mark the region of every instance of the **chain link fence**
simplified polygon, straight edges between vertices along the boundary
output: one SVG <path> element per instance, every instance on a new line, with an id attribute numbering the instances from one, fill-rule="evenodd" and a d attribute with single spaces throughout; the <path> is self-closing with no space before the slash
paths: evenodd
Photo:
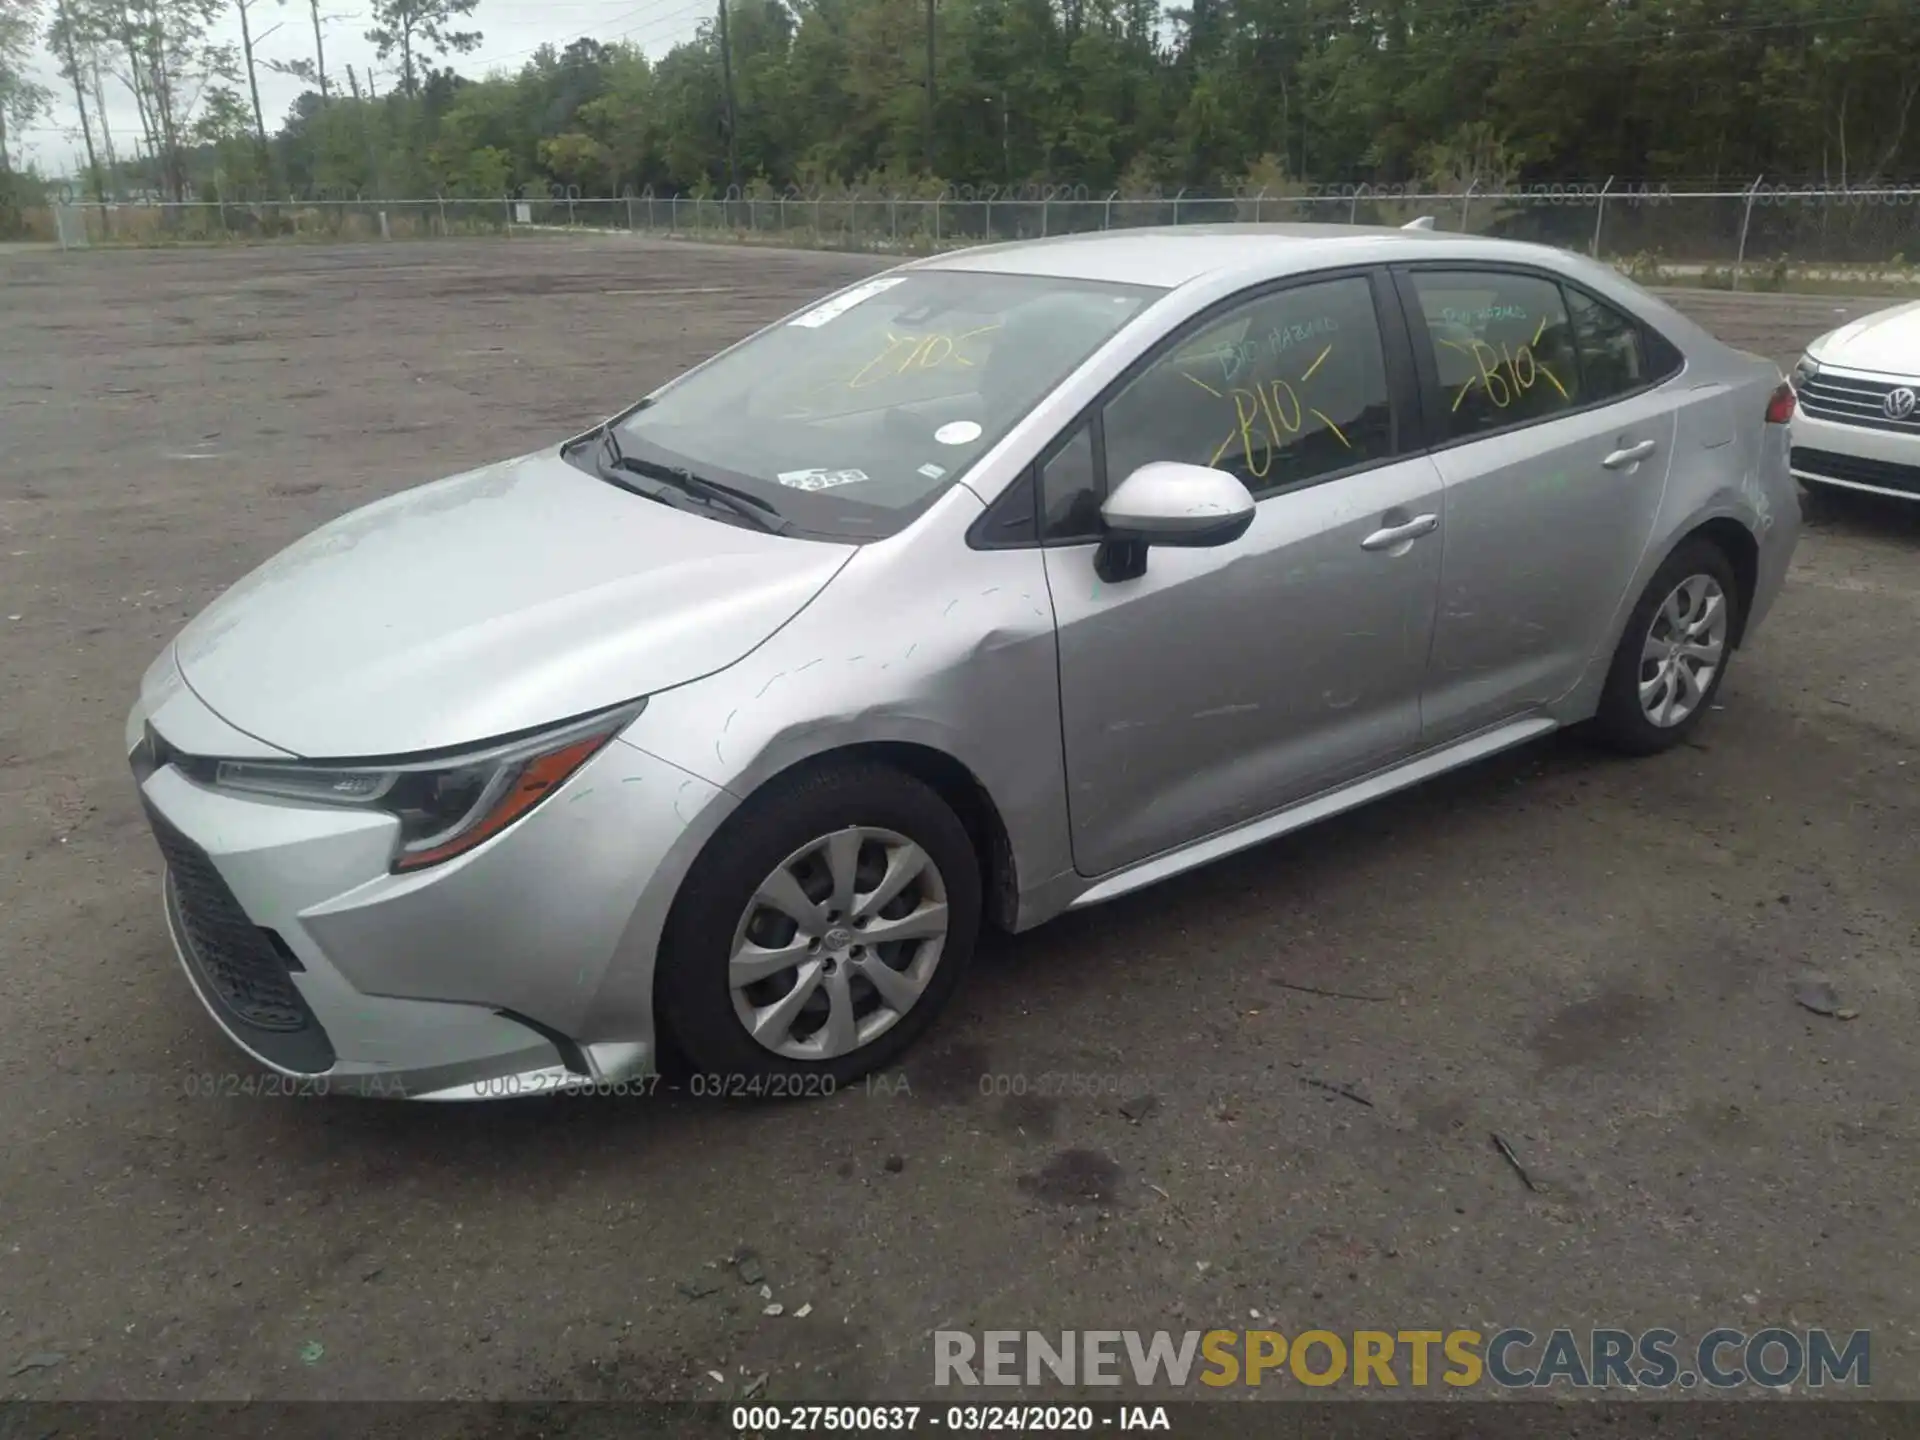
<path id="1" fill-rule="evenodd" d="M 415 199 L 336 198 L 258 202 L 200 201 L 60 206 L 62 243 L 105 245 L 284 240 L 399 240 L 556 229 L 606 231 L 910 254 L 975 244 L 1148 226 L 1285 221 L 1398 226 L 1426 215 L 1438 229 L 1538 242 L 1596 255 L 1645 277 L 1763 286 L 1792 272 L 1920 284 L 1920 186 L 1840 189 L 1771 185 L 1762 179 L 1738 192 L 1593 182 L 1453 192 L 1366 185 L 1312 187 L 1286 193 L 1095 195 L 1083 187 L 955 187 L 927 196 L 831 192 L 703 197 L 638 194 L 595 198 L 571 189 L 496 199 L 438 197 Z"/>

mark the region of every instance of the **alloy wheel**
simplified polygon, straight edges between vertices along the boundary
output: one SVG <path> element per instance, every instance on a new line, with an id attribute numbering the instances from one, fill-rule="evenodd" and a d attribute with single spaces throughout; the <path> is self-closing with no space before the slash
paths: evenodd
<path id="1" fill-rule="evenodd" d="M 1639 676 L 1639 698 L 1643 713 L 1652 724 L 1663 729 L 1680 725 L 1697 711 L 1711 689 L 1725 656 L 1728 618 L 1727 598 L 1717 580 L 1707 574 L 1695 574 L 1681 581 L 1656 610 L 1642 649 Z"/>
<path id="2" fill-rule="evenodd" d="M 939 963 L 949 928 L 947 885 L 930 856 L 909 838 L 884 828 L 853 826 L 818 837 L 794 851 L 759 884 L 736 927 L 730 953 L 728 981 L 736 1017 L 759 1045 L 789 1059 L 818 1061 L 836 1059 L 869 1044 L 899 1021 L 921 998 Z"/>

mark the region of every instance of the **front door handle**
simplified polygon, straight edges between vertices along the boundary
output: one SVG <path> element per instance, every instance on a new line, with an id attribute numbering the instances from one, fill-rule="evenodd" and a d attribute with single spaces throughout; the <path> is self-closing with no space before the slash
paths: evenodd
<path id="1" fill-rule="evenodd" d="M 1365 537 L 1360 543 L 1363 550 L 1372 551 L 1389 550 L 1431 533 L 1438 527 L 1439 519 L 1437 514 L 1430 513 L 1418 516 L 1404 523 L 1379 529 Z"/>
<path id="2" fill-rule="evenodd" d="M 1653 454 L 1657 448 L 1657 441 L 1648 439 L 1631 446 L 1611 452 L 1601 461 L 1604 467 L 1610 469 L 1619 469 L 1635 464 Z"/>

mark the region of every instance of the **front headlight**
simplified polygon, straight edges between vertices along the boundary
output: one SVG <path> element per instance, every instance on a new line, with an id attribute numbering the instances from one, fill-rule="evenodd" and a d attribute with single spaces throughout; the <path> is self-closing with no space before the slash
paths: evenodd
<path id="1" fill-rule="evenodd" d="M 1819 369 L 1818 363 L 1808 355 L 1803 354 L 1793 367 L 1790 378 L 1796 392 L 1817 376 Z"/>
<path id="2" fill-rule="evenodd" d="M 544 732 L 458 754 L 378 766 L 222 761 L 215 766 L 212 783 L 221 788 L 300 801 L 385 810 L 400 820 L 400 844 L 393 861 L 394 871 L 415 870 L 457 856 L 495 835 L 538 805 L 645 708 L 645 700 Z"/>

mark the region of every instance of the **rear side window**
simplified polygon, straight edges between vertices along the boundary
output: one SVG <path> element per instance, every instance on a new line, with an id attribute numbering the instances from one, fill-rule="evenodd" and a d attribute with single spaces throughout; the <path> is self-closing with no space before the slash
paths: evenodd
<path id="1" fill-rule="evenodd" d="M 1260 496 L 1388 457 L 1394 452 L 1394 423 L 1382 343 L 1369 280 L 1356 277 L 1312 282 L 1256 296 L 1204 322 L 1151 363 L 1108 403 L 1102 412 L 1108 485 L 1115 488 L 1138 467 L 1154 461 L 1178 461 L 1228 470 Z"/>
<path id="2" fill-rule="evenodd" d="M 1411 275 L 1425 322 L 1438 381 L 1446 439 L 1457 439 L 1548 418 L 1585 403 L 1572 323 L 1559 285 L 1536 276 L 1485 271 L 1420 271 Z"/>
<path id="3" fill-rule="evenodd" d="M 1647 384 L 1649 375 L 1639 324 L 1616 309 L 1578 290 L 1566 290 L 1574 337 L 1580 361 L 1582 386 L 1587 402 L 1601 401 L 1636 390 Z"/>

